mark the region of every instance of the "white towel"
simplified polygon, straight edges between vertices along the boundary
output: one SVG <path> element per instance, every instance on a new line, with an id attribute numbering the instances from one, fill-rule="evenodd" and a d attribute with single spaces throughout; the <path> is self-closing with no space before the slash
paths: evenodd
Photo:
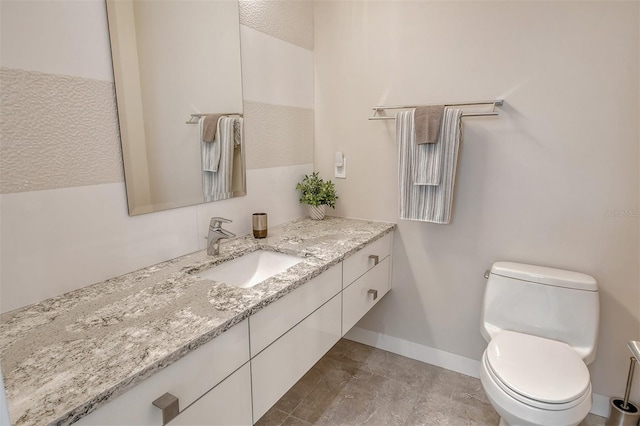
<path id="1" fill-rule="evenodd" d="M 460 130 L 459 120 L 455 109 L 446 108 L 444 112 L 437 143 L 421 144 L 417 144 L 417 150 L 413 170 L 413 180 L 415 185 L 439 185 L 441 181 L 445 140 L 452 138 L 460 138 L 457 134 Z"/>
<path id="2" fill-rule="evenodd" d="M 214 144 L 218 146 L 219 154 L 217 163 L 211 157 L 205 158 L 205 147 L 203 147 L 203 190 L 205 202 L 221 200 L 233 197 L 232 184 L 233 170 L 234 148 L 240 145 L 242 140 L 242 118 L 232 117 L 221 117 L 218 123 L 216 137 Z M 201 142 L 204 144 L 212 144 L 207 142 Z"/>
<path id="3" fill-rule="evenodd" d="M 413 111 L 407 111 L 399 112 L 396 117 L 396 136 L 398 147 L 399 187 L 400 195 L 400 218 L 406 220 L 412 220 L 446 224 L 450 222 L 458 151 L 462 131 L 461 126 L 462 111 L 458 109 L 445 109 L 445 119 L 449 123 L 440 141 L 435 145 L 441 145 L 441 178 L 438 185 L 414 184 L 416 162 L 419 157 L 419 146 L 415 143 L 414 120 Z"/>

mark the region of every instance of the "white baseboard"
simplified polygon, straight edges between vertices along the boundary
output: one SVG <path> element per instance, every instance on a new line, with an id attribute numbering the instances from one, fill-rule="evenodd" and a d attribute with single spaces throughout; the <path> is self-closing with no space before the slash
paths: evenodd
<path id="1" fill-rule="evenodd" d="M 384 334 L 371 331 L 356 327 L 353 327 L 344 337 L 347 339 L 413 359 L 427 363 L 479 379 L 480 361 L 458 355 Z M 592 413 L 600 416 L 607 417 L 609 413 L 609 397 L 593 393 Z"/>
<path id="2" fill-rule="evenodd" d="M 380 333 L 374 332 L 360 328 L 354 326 L 344 337 L 347 339 L 371 346 L 413 359 L 417 360 L 464 374 L 472 377 L 479 378 L 480 365 L 479 361 L 423 345 Z"/>
<path id="3" fill-rule="evenodd" d="M 607 418 L 609 415 L 610 410 L 610 406 L 609 402 L 610 398 L 606 396 L 594 393 L 592 395 L 592 402 L 591 413 Z"/>

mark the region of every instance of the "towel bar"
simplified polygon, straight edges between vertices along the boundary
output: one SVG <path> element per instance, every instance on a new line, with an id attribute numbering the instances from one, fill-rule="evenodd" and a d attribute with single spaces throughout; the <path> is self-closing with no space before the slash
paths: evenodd
<path id="1" fill-rule="evenodd" d="M 198 124 L 199 120 L 199 118 L 209 115 L 213 114 L 211 113 L 195 113 L 190 115 L 190 119 L 185 123 L 188 124 Z M 229 116 L 237 116 L 241 117 L 244 116 L 240 113 L 225 113 L 222 115 Z"/>
<path id="2" fill-rule="evenodd" d="M 494 100 L 482 101 L 476 101 L 444 104 L 446 107 L 457 106 L 491 105 L 492 105 L 492 111 L 488 112 L 475 112 L 463 113 L 461 117 L 478 116 L 497 116 L 500 114 L 494 110 L 498 106 L 503 106 L 505 100 L 499 99 Z M 380 111 L 388 109 L 403 109 L 416 108 L 418 105 L 397 105 L 395 106 L 375 106 L 372 108 L 374 111 L 374 115 L 368 119 L 371 120 L 392 120 L 396 117 L 385 117 L 375 116 Z"/>
<path id="3" fill-rule="evenodd" d="M 462 117 L 476 116 L 497 116 L 500 114 L 496 112 L 490 112 L 488 113 L 464 113 L 463 112 Z M 367 119 L 372 120 L 395 120 L 396 117 L 378 117 L 374 116 Z"/>

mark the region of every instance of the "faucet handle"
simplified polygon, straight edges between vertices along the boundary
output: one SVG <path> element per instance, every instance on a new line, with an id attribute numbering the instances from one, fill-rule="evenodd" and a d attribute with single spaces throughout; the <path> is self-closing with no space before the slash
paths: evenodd
<path id="1" fill-rule="evenodd" d="M 210 223 L 210 228 L 221 228 L 223 222 L 224 223 L 229 223 L 233 222 L 232 220 L 220 217 L 212 217 Z"/>

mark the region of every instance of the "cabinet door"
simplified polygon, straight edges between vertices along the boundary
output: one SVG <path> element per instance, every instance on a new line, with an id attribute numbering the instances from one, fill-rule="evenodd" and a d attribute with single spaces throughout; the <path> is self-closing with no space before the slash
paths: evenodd
<path id="1" fill-rule="evenodd" d="M 251 360 L 254 422 L 258 420 L 340 339 L 341 321 L 341 298 L 338 294 Z"/>
<path id="2" fill-rule="evenodd" d="M 340 292 L 342 288 L 342 264 L 338 264 L 293 291 L 280 299 L 264 308 L 249 318 L 251 357 L 255 356 L 270 344 L 301 321 L 327 301 Z"/>
<path id="3" fill-rule="evenodd" d="M 161 409 L 151 405 L 153 401 L 168 391 L 179 399 L 180 410 L 187 407 L 249 360 L 248 321 L 244 320 L 214 339 L 189 353 L 179 360 L 140 383 L 95 411 L 80 419 L 76 424 L 81 426 L 90 425 L 102 426 L 107 425 L 113 426 L 117 425 L 158 426 L 163 425 Z"/>
<path id="4" fill-rule="evenodd" d="M 252 424 L 251 387 L 250 364 L 246 364 L 195 402 L 195 403 L 188 407 L 169 423 L 170 426 L 237 426 L 241 425 L 248 426 Z"/>
<path id="5" fill-rule="evenodd" d="M 358 279 L 348 287 L 343 290 L 343 312 L 342 335 L 347 333 L 389 290 L 390 286 L 390 257 L 387 257 L 379 264 Z"/>
<path id="6" fill-rule="evenodd" d="M 391 252 L 391 246 L 393 238 L 393 232 L 392 232 L 373 242 L 344 260 L 343 265 L 343 286 L 346 288 L 365 273 L 376 266 L 376 257 L 378 263 L 389 256 Z"/>

